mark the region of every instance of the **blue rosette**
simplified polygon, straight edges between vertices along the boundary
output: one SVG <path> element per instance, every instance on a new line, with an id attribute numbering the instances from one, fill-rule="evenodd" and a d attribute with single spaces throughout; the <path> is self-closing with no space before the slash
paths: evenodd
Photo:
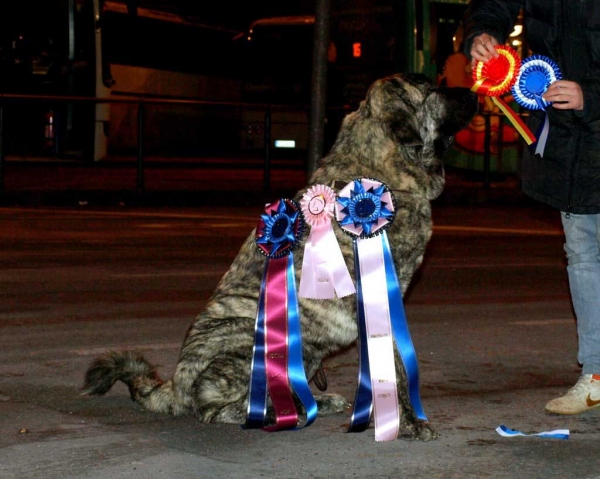
<path id="1" fill-rule="evenodd" d="M 375 424 L 375 441 L 390 441 L 398 438 L 400 409 L 397 394 L 397 382 L 394 357 L 396 351 L 401 355 L 408 383 L 410 400 L 416 417 L 427 422 L 420 400 L 417 358 L 410 335 L 403 305 L 401 288 L 395 268 L 387 233 L 395 218 L 395 200 L 391 191 L 384 183 L 372 178 L 360 178 L 348 183 L 337 195 L 335 217 L 341 229 L 353 238 L 355 275 L 357 286 L 357 312 L 359 364 L 358 383 L 348 432 L 361 432 L 367 429 L 373 416 Z"/>
<path id="2" fill-rule="evenodd" d="M 512 93 L 517 103 L 523 107 L 532 110 L 545 110 L 551 103 L 543 99 L 542 96 L 553 82 L 562 79 L 562 74 L 558 65 L 550 58 L 540 55 L 532 55 L 524 60 L 521 65 L 516 81 L 512 88 Z"/>
<path id="3" fill-rule="evenodd" d="M 511 91 L 516 102 L 523 107 L 532 110 L 541 110 L 545 112 L 547 107 L 552 104 L 541 97 L 548 89 L 551 84 L 558 80 L 562 80 L 562 74 L 558 65 L 550 58 L 540 55 L 532 55 L 524 60 L 521 65 L 517 79 L 511 90 Z M 547 113 L 545 114 L 543 122 L 534 136 L 538 139 L 530 146 L 536 156 L 543 157 L 544 152 L 549 132 L 550 124 Z"/>
<path id="4" fill-rule="evenodd" d="M 337 197 L 336 208 L 336 218 L 342 230 L 351 236 L 363 239 L 371 237 L 381 233 L 393 223 L 395 217 L 394 196 L 386 185 L 374 179 L 364 178 L 355 180 L 347 185 Z"/>

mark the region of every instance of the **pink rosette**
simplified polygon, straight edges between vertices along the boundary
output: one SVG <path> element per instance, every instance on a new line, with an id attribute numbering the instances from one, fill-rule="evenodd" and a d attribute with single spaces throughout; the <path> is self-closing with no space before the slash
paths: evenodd
<path id="1" fill-rule="evenodd" d="M 332 189 L 324 185 L 315 185 L 306 191 L 300 203 L 301 209 L 306 223 L 312 227 L 305 246 L 298 297 L 314 299 L 331 299 L 337 297 L 343 297 L 355 293 L 355 288 L 332 227 L 336 195 Z"/>

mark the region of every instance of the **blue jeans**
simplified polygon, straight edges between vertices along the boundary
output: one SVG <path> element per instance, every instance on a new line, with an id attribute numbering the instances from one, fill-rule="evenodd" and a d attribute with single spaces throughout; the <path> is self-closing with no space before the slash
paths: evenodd
<path id="1" fill-rule="evenodd" d="M 600 214 L 577 215 L 561 213 L 561 217 L 566 239 L 564 247 L 567 255 L 568 265 L 567 269 L 573 306 L 577 320 L 577 329 L 579 341 L 578 360 L 583 367 L 582 374 L 600 374 Z"/>

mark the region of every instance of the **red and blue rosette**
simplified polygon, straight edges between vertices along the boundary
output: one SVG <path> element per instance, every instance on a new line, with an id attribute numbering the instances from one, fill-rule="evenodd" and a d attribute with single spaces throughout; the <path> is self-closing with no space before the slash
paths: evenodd
<path id="1" fill-rule="evenodd" d="M 355 293 L 355 288 L 336 237 L 332 227 L 336 195 L 333 189 L 325 185 L 318 184 L 311 187 L 305 192 L 300 203 L 305 222 L 312 227 L 305 245 L 301 277 L 298 296 L 302 298 L 321 299 L 332 299 L 336 297 L 340 298 Z"/>
<path id="2" fill-rule="evenodd" d="M 359 333 L 358 345 L 359 353 L 359 377 L 349 432 L 361 432 L 368 428 L 372 416 L 374 416 L 376 441 L 389 441 L 397 438 L 400 424 L 400 411 L 398 402 L 394 353 L 394 343 L 403 361 L 408 382 L 411 404 L 417 417 L 426 421 L 419 394 L 419 378 L 416 354 L 409 332 L 403 305 L 401 288 L 396 272 L 386 231 L 393 223 L 395 216 L 395 200 L 388 187 L 377 179 L 361 178 L 348 183 L 338 194 L 336 205 L 336 219 L 340 227 L 353 238 L 357 295 L 357 318 Z"/>
<path id="3" fill-rule="evenodd" d="M 294 396 L 299 400 L 306 412 L 306 421 L 303 427 L 310 425 L 317 417 L 317 405 L 309 386 L 303 364 L 300 316 L 296 290 L 293 251 L 297 246 L 303 234 L 304 222 L 299 206 L 294 200 L 280 199 L 274 203 L 266 205 L 265 212 L 261 216 L 256 229 L 256 246 L 268 258 L 261 283 L 255 329 L 255 334 L 249 391 L 248 410 L 245 428 L 262 428 L 268 431 L 298 428 L 299 414 L 295 405 Z M 275 424 L 266 426 L 268 396 L 270 397 L 275 414 Z"/>
<path id="4" fill-rule="evenodd" d="M 552 104 L 541 97 L 553 82 L 562 79 L 562 74 L 559 67 L 551 58 L 540 55 L 533 55 L 523 60 L 516 81 L 512 88 L 512 94 L 518 104 L 525 108 L 532 110 L 542 110 L 545 112 L 547 107 Z M 535 146 L 535 153 L 543 156 L 549 130 L 549 122 L 547 114 L 544 114 L 544 121 L 536 135 L 537 139 Z"/>
<path id="5" fill-rule="evenodd" d="M 485 62 L 478 62 L 472 72 L 474 83 L 471 90 L 480 95 L 489 96 L 497 107 L 505 114 L 507 118 L 524 139 L 529 146 L 535 141 L 535 137 L 529 129 L 521 119 L 500 97 L 510 91 L 515 82 L 521 65 L 521 61 L 516 51 L 505 45 L 496 45 L 496 49 L 499 55 L 497 58 L 493 58 Z"/>

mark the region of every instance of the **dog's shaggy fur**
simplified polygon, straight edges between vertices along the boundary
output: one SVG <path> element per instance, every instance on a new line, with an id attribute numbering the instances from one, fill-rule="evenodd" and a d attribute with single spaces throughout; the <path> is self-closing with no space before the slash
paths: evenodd
<path id="1" fill-rule="evenodd" d="M 344 185 L 356 178 L 371 177 L 384 182 L 395 194 L 397 205 L 395 222 L 387 231 L 403 293 L 420 263 L 431 234 L 431 201 L 442 192 L 444 181 L 442 155 L 450 144 L 454 134 L 466 125 L 476 111 L 476 96 L 464 89 L 436 89 L 426 77 L 418 75 L 396 75 L 375 81 L 358 110 L 345 117 L 337 139 L 328 156 L 322 159 L 309 184 Z M 233 263 L 220 281 L 206 308 L 191 325 L 184 341 L 174 376 L 164 383 L 151 365 L 140 355 L 130 352 L 111 352 L 95 360 L 87 372 L 83 393 L 91 395 L 105 394 L 119 379 L 127 384 L 133 399 L 149 410 L 173 414 L 194 413 L 200 421 L 242 424 L 245 420 L 258 296 L 266 258 L 256 249 L 253 231 L 243 245 Z M 355 297 L 331 300 L 300 300 L 304 358 L 307 377 L 312 379 L 324 358 L 352 344 L 357 338 Z M 397 356 L 398 394 L 402 410 L 401 437 L 428 440 L 438 436 L 432 427 L 416 418 L 409 400 L 404 369 Z M 349 406 L 348 401 L 339 395 L 325 394 L 317 397 L 320 414 L 345 411 Z M 349 268 L 353 275 L 352 239 L 336 228 L 336 233 Z M 296 271 L 299 276 L 304 248 L 302 243 L 294 254 Z"/>

